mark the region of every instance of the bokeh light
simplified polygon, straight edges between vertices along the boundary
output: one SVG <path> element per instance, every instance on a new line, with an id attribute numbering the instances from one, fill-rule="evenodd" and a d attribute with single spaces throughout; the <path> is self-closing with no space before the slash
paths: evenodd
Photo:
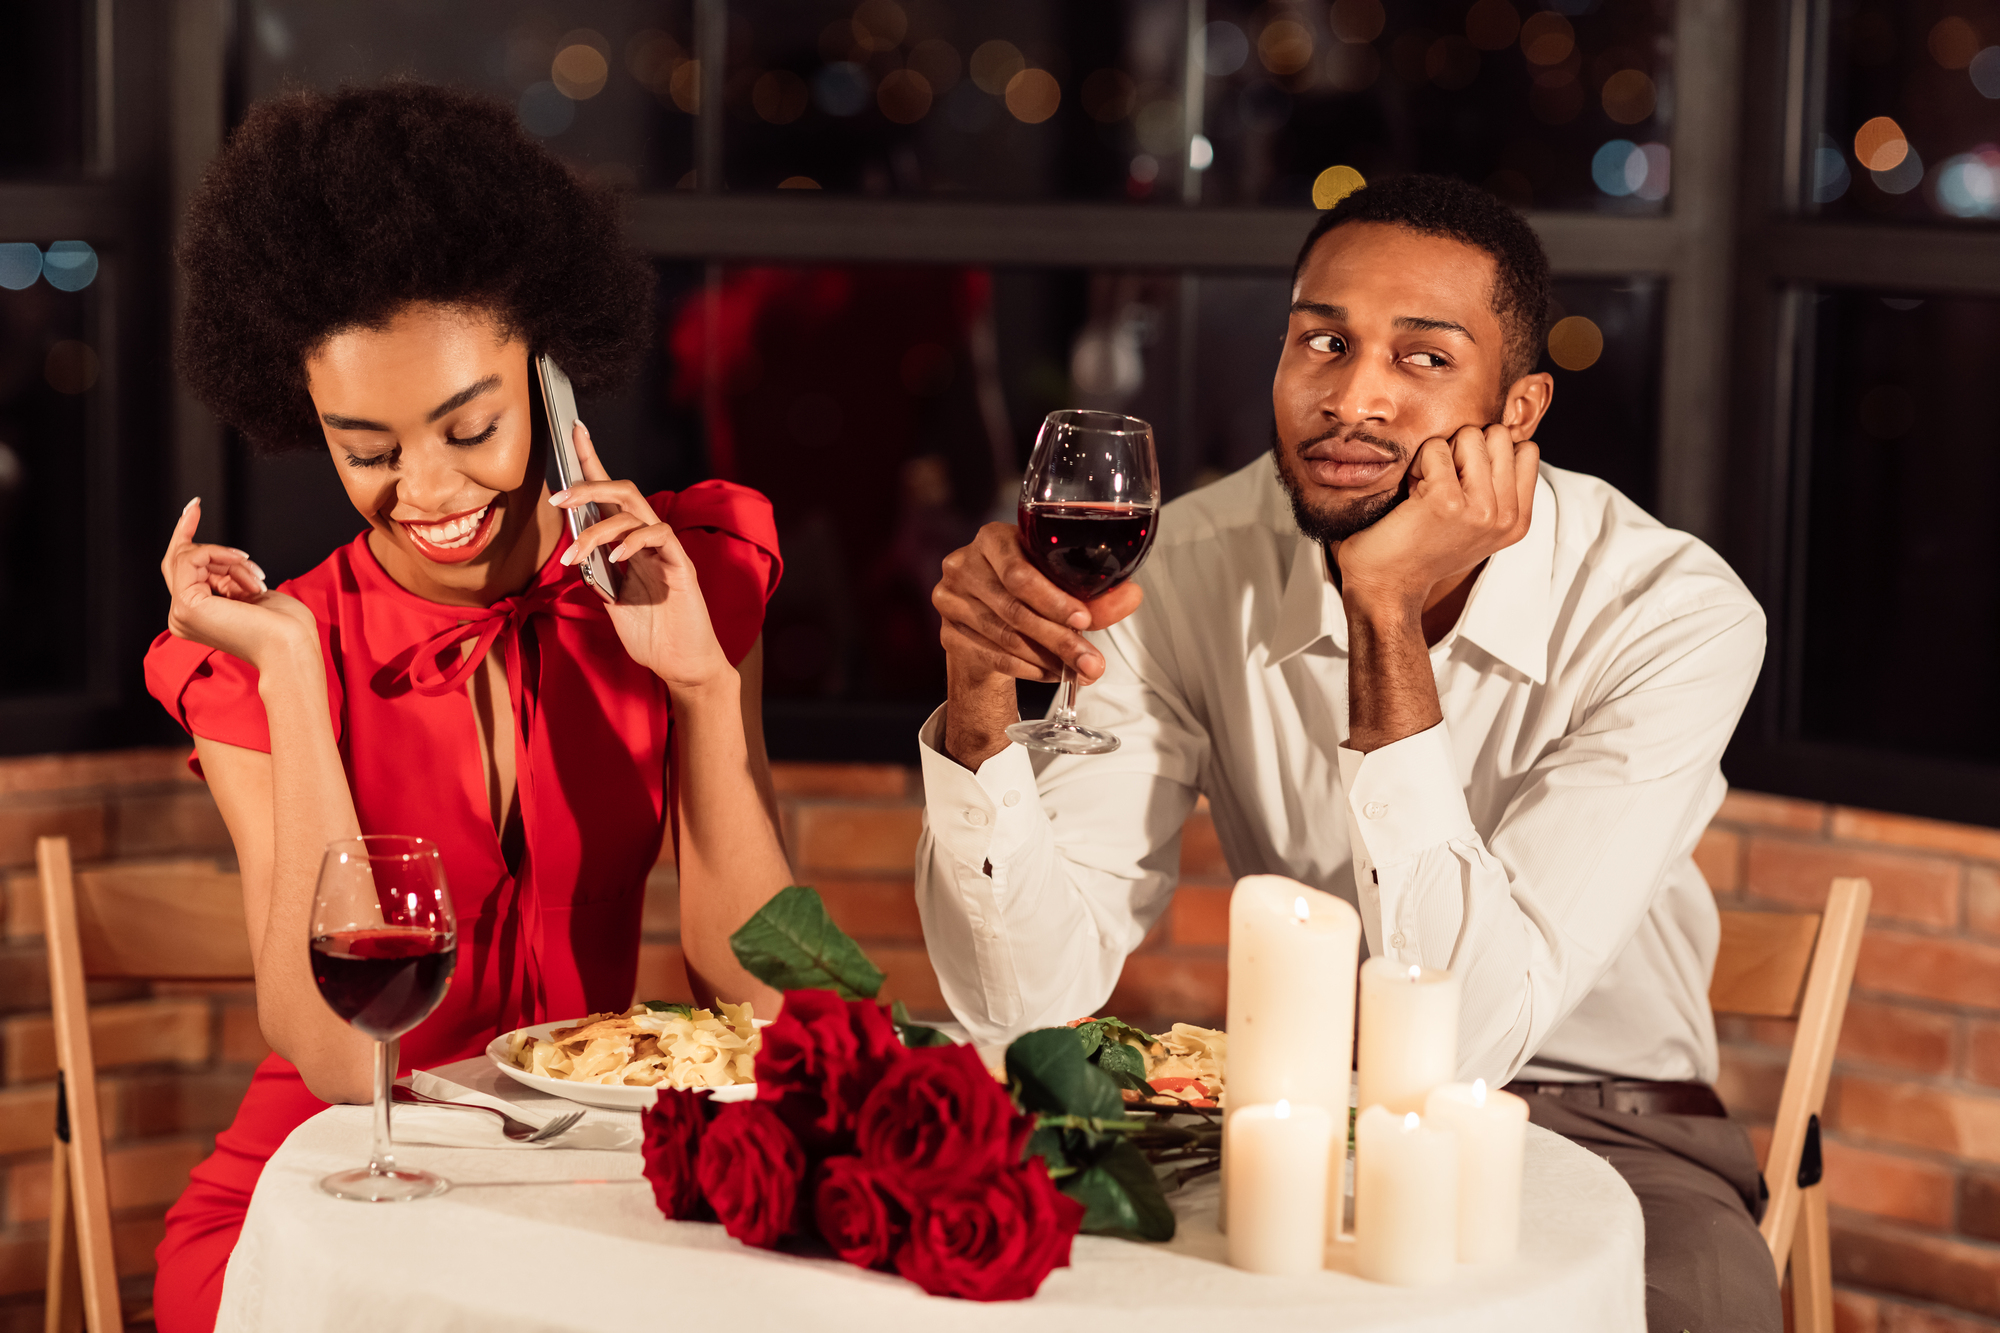
<path id="1" fill-rule="evenodd" d="M 1212 141 L 1204 134 L 1198 133 L 1190 137 L 1188 155 L 1188 165 L 1192 171 L 1203 172 L 1213 165 L 1215 153 Z"/>
<path id="2" fill-rule="evenodd" d="M 1257 49 L 1260 62 L 1273 75 L 1285 77 L 1297 74 L 1311 63 L 1314 47 L 1312 34 L 1302 23 L 1289 19 L 1277 19 L 1267 24 L 1258 36 Z"/>
<path id="3" fill-rule="evenodd" d="M 39 247 L 31 243 L 0 243 L 0 288 L 22 290 L 32 286 L 42 272 L 42 254 Z"/>
<path id="4" fill-rule="evenodd" d="M 1856 133 L 1853 152 L 1861 165 L 1875 173 L 1887 172 L 1898 166 L 1910 151 L 1905 133 L 1893 117 L 1877 116 L 1865 122 Z"/>
<path id="5" fill-rule="evenodd" d="M 86 289 L 97 275 L 99 263 L 97 254 L 88 243 L 78 240 L 59 240 L 50 244 L 43 258 L 42 269 L 43 276 L 50 285 L 60 290 L 72 292 Z"/>
<path id="6" fill-rule="evenodd" d="M 527 86 L 517 102 L 517 115 L 524 128 L 538 137 L 547 138 L 561 133 L 569 128 L 575 117 L 575 103 L 549 81 L 540 81 Z"/>
<path id="7" fill-rule="evenodd" d="M 778 185 L 778 189 L 801 190 L 818 190 L 823 187 L 812 177 L 801 175 L 794 175 L 781 180 Z"/>
<path id="8" fill-rule="evenodd" d="M 930 86 L 934 96 L 942 96 L 956 86 L 961 76 L 962 61 L 957 49 L 944 39 L 930 38 L 916 44 L 910 51 L 906 62 L 907 67 L 922 75 Z"/>
<path id="9" fill-rule="evenodd" d="M 859 113 L 869 102 L 872 90 L 867 71 L 862 65 L 848 60 L 828 64 L 816 74 L 813 81 L 814 98 L 821 110 L 835 117 L 850 117 Z"/>
<path id="10" fill-rule="evenodd" d="M 1239 26 L 1226 21 L 1209 22 L 1203 30 L 1201 43 L 1196 48 L 1203 71 L 1210 76 L 1223 77 L 1236 73 L 1246 63 L 1250 49 L 1249 41 Z"/>
<path id="11" fill-rule="evenodd" d="M 1572 315 L 1557 321 L 1549 331 L 1547 345 L 1550 357 L 1560 368 L 1571 371 L 1587 370 L 1600 359 L 1604 346 L 1603 333 L 1593 321 L 1581 315 Z"/>
<path id="12" fill-rule="evenodd" d="M 1648 119 L 1653 113 L 1656 101 L 1656 90 L 1652 79 L 1642 71 L 1635 69 L 1624 69 L 1613 74 L 1603 85 L 1602 100 L 1606 115 L 1618 124 L 1633 125 Z"/>
<path id="13" fill-rule="evenodd" d="M 1061 98 L 1060 87 L 1054 76 L 1045 70 L 1028 68 L 1014 75 L 1005 86 L 1005 102 L 1010 113 L 1024 123 L 1037 124 L 1047 120 L 1057 112 Z"/>
<path id="14" fill-rule="evenodd" d="M 1916 405 L 1908 392 L 1898 385 L 1880 385 L 1869 390 L 1860 401 L 1856 418 L 1864 431 L 1878 440 L 1893 440 L 1907 433 L 1916 422 Z"/>
<path id="15" fill-rule="evenodd" d="M 856 10 L 851 21 L 854 42 L 868 52 L 884 52 L 894 50 L 902 41 L 908 29 L 908 17 L 902 8 L 891 0 L 863 0 Z"/>
<path id="16" fill-rule="evenodd" d="M 65 339 L 53 344 L 45 358 L 44 377 L 51 388 L 64 395 L 79 395 L 89 390 L 97 381 L 99 373 L 99 360 L 94 350 L 83 342 Z"/>
<path id="17" fill-rule="evenodd" d="M 1614 139 L 1602 145 L 1592 158 L 1592 177 L 1599 190 L 1612 197 L 1630 196 L 1644 179 L 1646 165 L 1644 156 L 1637 144 L 1625 139 Z"/>
<path id="18" fill-rule="evenodd" d="M 697 59 L 689 59 L 676 64 L 670 80 L 669 95 L 674 105 L 683 112 L 691 115 L 699 113 L 701 100 L 701 62 Z"/>
<path id="19" fill-rule="evenodd" d="M 983 91 L 996 95 L 1002 95 L 1012 79 L 1026 68 L 1026 61 L 1019 49 L 1011 43 L 1000 39 L 993 39 L 983 43 L 973 51 L 969 64 L 969 72 L 974 83 Z"/>
<path id="20" fill-rule="evenodd" d="M 1905 194 L 1914 189 L 1923 181 L 1925 168 L 1921 158 L 1917 152 L 1906 145 L 1904 154 L 1895 166 L 1885 171 L 1873 171 L 1870 176 L 1875 185 L 1885 193 L 1893 195 Z"/>
<path id="21" fill-rule="evenodd" d="M 602 91 L 608 79 L 609 67 L 606 57 L 597 47 L 579 41 L 563 46 L 552 60 L 550 80 L 563 95 L 574 101 L 587 100 Z"/>
<path id="22" fill-rule="evenodd" d="M 682 58 L 681 46 L 670 34 L 656 29 L 647 29 L 635 34 L 628 42 L 626 48 L 626 67 L 638 83 L 659 97 L 669 96 L 674 67 Z"/>
<path id="23" fill-rule="evenodd" d="M 1969 152 L 1956 155 L 1944 161 L 1933 179 L 1934 202 L 1941 211 L 1953 217 L 1991 219 L 2000 217 L 2000 149 L 1991 144 L 1984 144 Z"/>
<path id="24" fill-rule="evenodd" d="M 1954 15 L 1943 18 L 1932 27 L 1928 36 L 1928 48 L 1934 60 L 1942 67 L 1949 70 L 1965 69 L 1980 49 L 1979 34 L 1972 24 L 1965 19 Z"/>
<path id="25" fill-rule="evenodd" d="M 1838 200 L 1846 191 L 1853 180 L 1845 158 L 1830 136 L 1821 133 L 1819 146 L 1816 150 L 1813 159 L 1811 186 L 1811 196 L 1814 202 L 1824 204 Z"/>
<path id="26" fill-rule="evenodd" d="M 1510 0 L 1477 0 L 1466 14 L 1466 35 L 1473 45 L 1483 50 L 1494 51 L 1506 49 L 1514 43 L 1521 26 L 1518 13 Z"/>
<path id="27" fill-rule="evenodd" d="M 914 70 L 905 68 L 886 74 L 876 90 L 877 104 L 885 118 L 897 124 L 914 124 L 929 112 L 933 98 L 932 89 L 924 76 Z"/>
<path id="28" fill-rule="evenodd" d="M 1986 47 L 1972 58 L 1967 67 L 1968 74 L 1976 90 L 1986 99 L 2000 99 L 2000 45 Z"/>
<path id="29" fill-rule="evenodd" d="M 1136 94 L 1136 84 L 1125 72 L 1110 67 L 1093 71 L 1084 81 L 1080 90 L 1081 103 L 1085 112 L 1094 120 L 1107 124 L 1121 121 L 1131 114 Z"/>
<path id="30" fill-rule="evenodd" d="M 1381 35 L 1386 23 L 1386 13 L 1380 0 L 1334 0 L 1329 13 L 1329 23 L 1336 37 L 1344 43 L 1359 44 L 1372 42 Z"/>
<path id="31" fill-rule="evenodd" d="M 1575 31 L 1569 20 L 1559 13 L 1544 11 L 1531 15 L 1521 27 L 1520 41 L 1524 54 L 1531 64 L 1545 67 L 1561 65 L 1575 52 Z"/>
<path id="32" fill-rule="evenodd" d="M 1316 177 L 1312 187 L 1312 200 L 1315 208 L 1322 210 L 1330 209 L 1343 198 L 1364 186 L 1366 181 L 1362 174 L 1351 166 L 1335 165 L 1325 169 Z"/>
<path id="33" fill-rule="evenodd" d="M 789 70 L 770 70 L 759 76 L 752 88 L 751 106 L 761 120 L 771 124 L 781 125 L 791 123 L 803 115 L 809 103 L 810 93 L 803 79 Z"/>

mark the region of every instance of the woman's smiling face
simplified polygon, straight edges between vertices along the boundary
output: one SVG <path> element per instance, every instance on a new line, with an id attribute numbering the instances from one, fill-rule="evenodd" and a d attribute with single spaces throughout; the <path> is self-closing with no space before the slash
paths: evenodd
<path id="1" fill-rule="evenodd" d="M 394 579 L 432 600 L 486 604 L 525 585 L 552 549 L 561 516 L 544 503 L 541 455 L 535 444 L 528 346 L 486 310 L 413 302 L 380 327 L 344 330 L 327 339 L 306 361 L 308 388 L 340 479 L 351 501 L 373 529 L 369 545 Z"/>

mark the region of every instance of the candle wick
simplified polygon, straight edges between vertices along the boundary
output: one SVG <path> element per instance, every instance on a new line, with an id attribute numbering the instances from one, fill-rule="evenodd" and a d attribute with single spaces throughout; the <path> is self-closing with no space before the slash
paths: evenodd
<path id="1" fill-rule="evenodd" d="M 1310 919 L 1310 907 L 1305 897 L 1301 896 L 1295 899 L 1294 910 L 1297 922 L 1302 925 Z"/>
<path id="2" fill-rule="evenodd" d="M 1421 965 L 1411 965 L 1408 971 L 1408 978 L 1412 983 L 1420 980 L 1422 972 Z"/>

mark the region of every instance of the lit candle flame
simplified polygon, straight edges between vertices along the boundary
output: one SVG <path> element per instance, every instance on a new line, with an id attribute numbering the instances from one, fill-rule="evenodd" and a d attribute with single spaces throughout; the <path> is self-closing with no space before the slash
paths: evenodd
<path id="1" fill-rule="evenodd" d="M 1295 897 L 1294 910 L 1297 921 L 1302 925 L 1310 919 L 1310 908 L 1308 902 L 1303 896 Z"/>
<path id="2" fill-rule="evenodd" d="M 1422 972 L 1421 965 L 1411 965 L 1408 971 L 1408 979 L 1413 982 L 1420 980 Z"/>
<path id="3" fill-rule="evenodd" d="M 1275 1105 L 1273 1113 L 1275 1119 L 1284 1119 L 1289 1118 L 1291 1111 L 1288 1099 L 1279 1099 Z"/>
<path id="4" fill-rule="evenodd" d="M 1418 1113 L 1410 1112 L 1405 1115 L 1402 1126 L 1404 1132 L 1415 1132 L 1421 1125 L 1421 1118 Z"/>
<path id="5" fill-rule="evenodd" d="M 1473 1105 L 1484 1107 L 1487 1097 L 1487 1086 L 1483 1078 L 1474 1080 L 1473 1089 Z"/>

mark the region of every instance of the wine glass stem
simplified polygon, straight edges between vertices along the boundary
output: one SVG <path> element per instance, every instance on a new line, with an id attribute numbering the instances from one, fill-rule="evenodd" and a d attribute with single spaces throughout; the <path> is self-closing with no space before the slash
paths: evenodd
<path id="1" fill-rule="evenodd" d="M 1061 682 L 1058 694 L 1059 702 L 1050 720 L 1061 726 L 1072 727 L 1077 725 L 1075 706 L 1079 683 L 1078 677 L 1073 667 L 1065 662 L 1061 674 Z"/>
<path id="2" fill-rule="evenodd" d="M 377 1041 L 374 1081 L 373 1145 L 371 1156 L 370 1172 L 375 1176 L 394 1172 L 390 1121 L 392 1092 L 398 1061 L 398 1040 Z"/>

